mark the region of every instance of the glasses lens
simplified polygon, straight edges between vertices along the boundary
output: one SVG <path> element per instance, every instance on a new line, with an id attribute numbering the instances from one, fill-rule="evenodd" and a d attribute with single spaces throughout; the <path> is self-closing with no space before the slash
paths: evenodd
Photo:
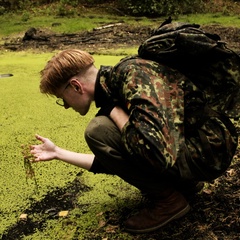
<path id="1" fill-rule="evenodd" d="M 60 106 L 64 106 L 64 100 L 60 98 L 59 97 L 56 101 L 56 103 Z"/>

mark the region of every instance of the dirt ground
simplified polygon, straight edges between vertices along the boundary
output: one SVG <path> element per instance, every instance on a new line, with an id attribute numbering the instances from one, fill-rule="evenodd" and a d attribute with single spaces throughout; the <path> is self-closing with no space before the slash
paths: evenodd
<path id="1" fill-rule="evenodd" d="M 92 53 L 103 53 L 109 49 L 113 49 L 121 47 L 130 47 L 137 46 L 143 42 L 148 37 L 149 37 L 152 31 L 151 27 L 140 27 L 132 26 L 119 22 L 120 23 L 111 24 L 96 28 L 91 31 L 87 31 L 73 34 L 56 34 L 46 29 L 40 29 L 32 28 L 27 30 L 26 32 L 15 37 L 6 37 L 3 44 L 0 47 L 2 49 L 8 49 L 13 51 L 17 51 L 30 49 L 43 51 L 47 51 L 59 49 L 59 50 L 69 48 L 80 48 L 88 51 Z M 239 52 L 240 52 L 240 28 L 227 27 L 227 28 L 216 24 L 214 25 L 202 26 L 203 29 L 208 32 L 218 34 L 221 38 L 221 40 L 227 43 L 229 47 Z M 53 23 L 52 25 L 54 26 L 61 23 Z"/>
<path id="2" fill-rule="evenodd" d="M 151 234 L 136 235 L 134 239 L 142 240 L 153 239 L 157 240 L 159 239 L 214 240 L 240 240 L 240 182 L 239 178 L 240 174 L 240 151 L 238 148 L 233 164 L 225 174 L 211 183 L 205 183 L 205 189 L 190 200 L 192 208 L 191 212 L 182 219 L 171 223 L 165 227 Z M 42 29 L 33 30 L 33 34 L 29 33 L 29 37 L 26 33 L 23 41 L 23 36 L 14 38 L 6 38 L 4 44 L 0 47 L 8 50 L 17 51 L 29 49 L 35 49 L 43 51 L 48 51 L 58 49 L 63 49 L 75 47 L 90 51 L 92 53 L 103 52 L 108 48 L 114 49 L 120 47 L 130 47 L 139 45 L 152 32 L 149 27 L 135 27 L 128 26 L 122 23 L 118 25 L 76 34 L 54 34 Z M 220 35 L 223 41 L 227 42 L 229 47 L 240 53 L 240 28 L 226 28 L 219 25 L 203 26 L 203 28 L 208 31 Z M 17 235 L 24 226 L 15 226 L 6 234 L 4 239 L 14 239 L 14 235 L 11 234 L 11 231 Z M 101 230 L 97 236 L 92 236 L 92 239 L 101 239 Z M 121 219 L 115 219 L 114 222 L 120 224 Z M 103 227 L 102 231 L 105 231 Z M 239 127 L 238 132 L 240 133 Z"/>

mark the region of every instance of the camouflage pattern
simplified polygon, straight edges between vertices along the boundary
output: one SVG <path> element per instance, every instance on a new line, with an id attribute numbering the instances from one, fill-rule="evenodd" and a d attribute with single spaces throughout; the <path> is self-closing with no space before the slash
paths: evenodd
<path id="1" fill-rule="evenodd" d="M 186 128 L 185 135 L 186 144 L 188 152 L 190 159 L 187 160 L 188 167 L 190 168 L 190 175 L 188 172 L 182 177 L 186 179 L 193 179 L 199 181 L 210 181 L 222 175 L 227 169 L 230 165 L 234 156 L 238 142 L 238 139 L 236 131 L 231 122 L 226 119 L 222 119 L 217 116 L 213 115 L 206 119 L 202 126 L 190 129 Z M 200 133 L 203 134 L 205 139 L 202 139 Z"/>
<path id="2" fill-rule="evenodd" d="M 175 166 L 180 162 L 184 178 L 201 178 L 210 179 L 222 172 L 223 167 L 228 166 L 236 149 L 236 136 L 231 134 L 223 122 L 214 116 L 204 119 L 200 127 L 207 135 L 207 139 L 212 149 L 217 151 L 215 161 L 212 166 L 213 170 L 209 172 L 208 178 L 206 176 L 206 168 L 204 163 L 206 156 L 202 154 L 203 150 L 201 139 L 195 134 L 190 134 L 186 137 L 186 132 L 194 133 L 194 131 L 186 131 L 186 127 L 194 129 L 201 118 L 206 105 L 206 99 L 203 93 L 187 78 L 177 70 L 170 68 L 153 61 L 143 59 L 136 56 L 124 59 L 114 67 L 101 67 L 99 74 L 100 85 L 108 97 L 112 98 L 126 110 L 129 115 L 129 121 L 124 127 L 122 131 L 122 139 L 129 154 L 136 159 L 146 159 L 160 172 Z M 189 162 L 181 162 L 185 153 L 186 145 L 191 157 Z M 200 161 L 203 166 L 200 170 L 193 163 Z M 221 164 L 223 156 L 227 158 L 224 161 L 225 164 Z M 214 123 L 218 131 L 216 133 L 214 129 Z M 216 174 L 214 173 L 215 167 L 218 168 Z M 198 114 L 192 114 L 193 111 L 198 112 Z M 191 169 L 188 173 L 185 169 Z"/>
<path id="3" fill-rule="evenodd" d="M 130 118 L 128 123 L 123 130 L 122 136 L 125 146 L 130 154 L 137 155 L 146 159 L 155 166 L 161 169 L 165 169 L 173 165 L 178 157 L 181 148 L 184 142 L 184 137 L 183 132 L 184 128 L 183 124 L 184 116 L 184 93 L 182 89 L 182 85 L 186 81 L 184 76 L 175 70 L 160 65 L 155 62 L 141 59 L 142 58 L 130 58 L 124 60 L 112 70 L 111 77 L 105 79 L 103 73 L 100 79 L 100 83 L 105 90 L 119 102 L 124 103 L 124 108 L 129 113 Z"/>
<path id="4" fill-rule="evenodd" d="M 178 22 L 174 22 L 172 23 L 164 24 L 157 29 L 154 33 L 153 36 L 146 40 L 139 48 L 138 52 L 141 57 L 154 60 L 160 63 L 165 64 L 173 68 L 177 69 L 190 79 L 197 87 L 203 91 L 211 108 L 226 115 L 226 116 L 235 118 L 240 116 L 240 56 L 226 46 L 228 45 L 220 40 L 222 39 L 217 35 L 204 32 L 199 25 L 195 24 L 182 23 Z"/>

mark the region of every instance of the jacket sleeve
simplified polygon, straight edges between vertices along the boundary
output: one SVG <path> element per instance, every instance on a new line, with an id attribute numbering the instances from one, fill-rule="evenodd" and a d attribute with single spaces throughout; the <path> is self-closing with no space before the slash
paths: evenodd
<path id="1" fill-rule="evenodd" d="M 125 102 L 126 107 L 129 114 L 129 120 L 124 127 L 122 131 L 122 140 L 128 152 L 136 158 L 139 159 L 143 158 L 148 160 L 152 165 L 162 170 L 166 169 L 174 164 L 180 152 L 181 146 L 184 142 L 183 133 L 183 92 L 180 86 L 182 82 L 182 76 L 173 70 L 164 67 L 154 62 L 149 61 L 137 60 L 135 63 L 129 64 L 124 68 L 124 72 L 119 75 L 122 79 L 122 87 L 120 91 Z"/>

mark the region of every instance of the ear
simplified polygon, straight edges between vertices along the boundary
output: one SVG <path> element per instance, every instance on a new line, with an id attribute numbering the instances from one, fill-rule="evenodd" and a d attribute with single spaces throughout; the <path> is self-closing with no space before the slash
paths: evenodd
<path id="1" fill-rule="evenodd" d="M 70 83 L 74 90 L 82 94 L 83 92 L 83 84 L 79 81 L 76 79 L 72 79 L 70 82 Z"/>

